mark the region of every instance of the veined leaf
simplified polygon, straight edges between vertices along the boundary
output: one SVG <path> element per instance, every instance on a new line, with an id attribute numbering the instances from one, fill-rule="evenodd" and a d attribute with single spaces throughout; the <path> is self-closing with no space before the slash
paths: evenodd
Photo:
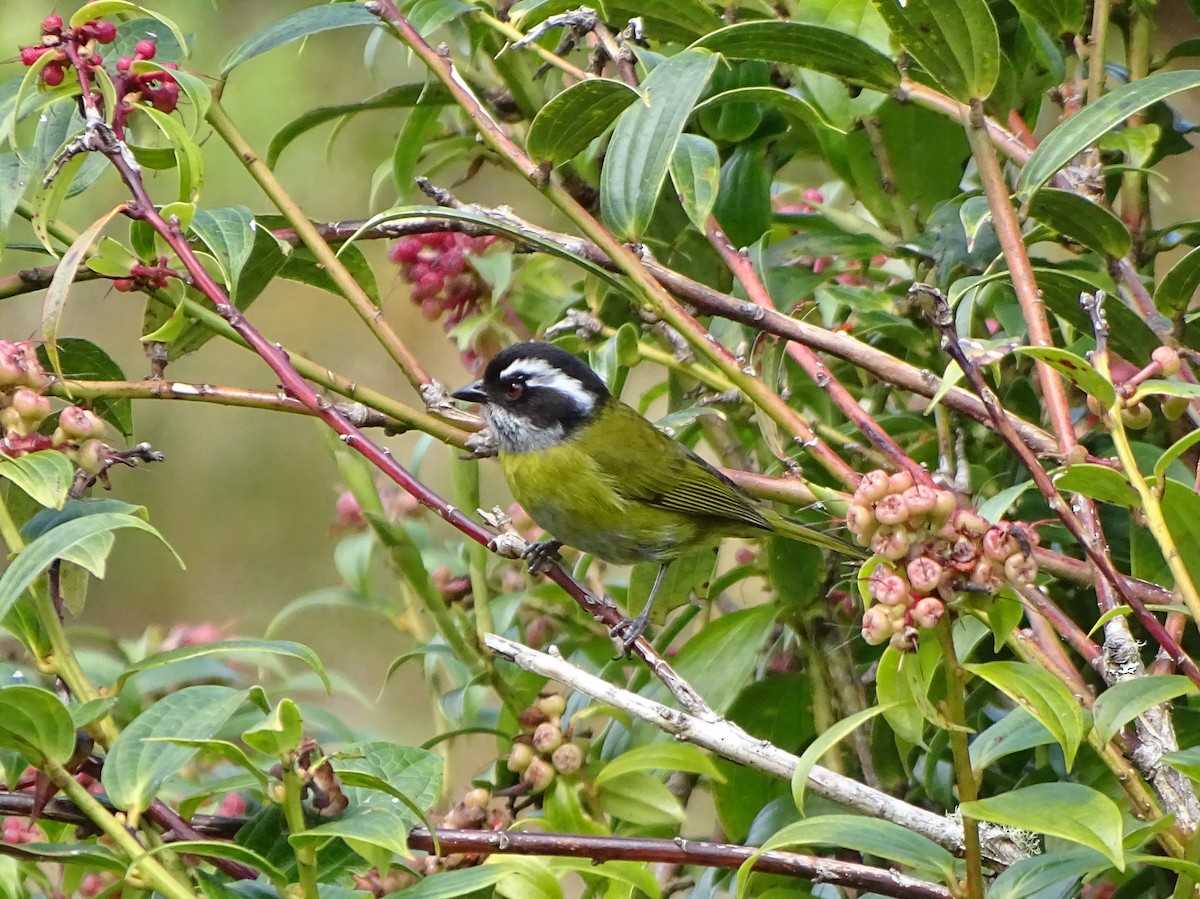
<path id="1" fill-rule="evenodd" d="M 556 165 L 565 162 L 581 152 L 615 122 L 622 111 L 639 99 L 639 92 L 620 81 L 598 78 L 576 83 L 552 98 L 538 113 L 530 126 L 527 138 L 527 150 L 535 160 L 547 160 Z"/>
<path id="2" fill-rule="evenodd" d="M 990 96 L 999 76 L 1000 62 L 999 38 L 995 22 L 984 0 L 872 0 L 874 5 L 896 38 L 942 88 L 947 93 L 964 103 Z"/>
<path id="3" fill-rule="evenodd" d="M 606 220 L 623 238 L 638 238 L 648 226 L 684 125 L 717 63 L 717 56 L 705 51 L 689 49 L 661 62 L 642 83 L 645 102 L 635 103 L 621 113 L 609 144 L 601 177 L 601 207 Z"/>
<path id="4" fill-rule="evenodd" d="M 307 8 L 277 21 L 252 36 L 229 53 L 221 64 L 220 75 L 223 79 L 236 67 L 256 56 L 295 40 L 326 31 L 355 26 L 380 26 L 379 18 L 367 10 L 363 3 L 331 3 Z"/>

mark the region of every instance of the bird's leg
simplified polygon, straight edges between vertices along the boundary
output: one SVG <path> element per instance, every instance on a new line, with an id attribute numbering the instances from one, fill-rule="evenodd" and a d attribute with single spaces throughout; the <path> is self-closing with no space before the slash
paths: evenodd
<path id="1" fill-rule="evenodd" d="M 543 573 L 560 560 L 559 549 L 562 545 L 561 541 L 551 540 L 545 540 L 528 544 L 522 555 L 527 560 L 529 572 L 534 574 Z"/>
<path id="2" fill-rule="evenodd" d="M 666 573 L 669 563 L 661 563 L 646 601 L 640 613 L 634 618 L 626 618 L 610 628 L 610 633 L 615 643 L 619 641 L 621 657 L 628 657 L 636 641 L 643 633 L 648 625 L 649 615 L 655 598 Z"/>

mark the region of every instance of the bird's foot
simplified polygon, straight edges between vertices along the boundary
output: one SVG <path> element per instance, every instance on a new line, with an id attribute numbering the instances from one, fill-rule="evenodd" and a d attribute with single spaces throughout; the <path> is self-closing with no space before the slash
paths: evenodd
<path id="1" fill-rule="evenodd" d="M 545 540 L 528 544 L 523 554 L 528 563 L 528 570 L 533 574 L 543 573 L 561 560 L 559 550 L 561 542 L 554 540 Z"/>
<path id="2" fill-rule="evenodd" d="M 633 618 L 624 618 L 619 622 L 608 629 L 618 653 L 617 659 L 629 657 L 638 638 L 642 636 L 648 625 L 648 615 L 644 612 Z"/>

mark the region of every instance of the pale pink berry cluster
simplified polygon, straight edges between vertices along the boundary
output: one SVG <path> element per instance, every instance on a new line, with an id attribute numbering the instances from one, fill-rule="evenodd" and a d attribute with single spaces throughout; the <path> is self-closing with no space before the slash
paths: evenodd
<path id="1" fill-rule="evenodd" d="M 960 508 L 954 492 L 916 483 L 908 472 L 892 474 L 877 470 L 863 475 L 847 512 L 847 526 L 860 545 L 868 546 L 882 561 L 874 566 L 866 584 L 873 603 L 863 613 L 862 636 L 871 645 L 888 641 L 905 652 L 916 648 L 920 630 L 935 627 L 946 611 L 946 604 L 968 597 L 992 598 L 1006 582 L 1029 584 L 1036 578 L 1037 565 L 1032 553 L 1037 535 L 1006 521 L 993 525 L 971 509 Z"/>
<path id="2" fill-rule="evenodd" d="M 32 341 L 0 341 L 0 454 L 12 458 L 45 449 L 59 449 L 88 474 L 97 474 L 103 470 L 108 449 L 101 440 L 107 430 L 104 422 L 91 411 L 72 404 L 58 412 L 57 426 L 48 436 L 43 425 L 53 414 L 50 399 L 42 392 L 53 382 L 39 361 Z"/>
<path id="3" fill-rule="evenodd" d="M 566 706 L 564 696 L 551 694 L 539 698 L 535 704 L 524 711 L 518 718 L 523 732 L 514 740 L 507 762 L 509 770 L 521 775 L 521 782 L 528 792 L 536 794 L 544 791 L 557 775 L 574 776 L 582 767 L 585 751 L 574 739 L 571 730 L 564 732 L 560 720 Z"/>

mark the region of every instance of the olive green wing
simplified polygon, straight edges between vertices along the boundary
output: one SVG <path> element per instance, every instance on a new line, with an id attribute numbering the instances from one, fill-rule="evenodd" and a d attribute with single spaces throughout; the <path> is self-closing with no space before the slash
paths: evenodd
<path id="1" fill-rule="evenodd" d="M 610 400 L 596 426 L 601 432 L 593 437 L 592 455 L 602 476 L 627 500 L 687 514 L 723 518 L 768 530 L 772 528 L 754 500 L 708 463 L 656 428 L 628 405 Z"/>

